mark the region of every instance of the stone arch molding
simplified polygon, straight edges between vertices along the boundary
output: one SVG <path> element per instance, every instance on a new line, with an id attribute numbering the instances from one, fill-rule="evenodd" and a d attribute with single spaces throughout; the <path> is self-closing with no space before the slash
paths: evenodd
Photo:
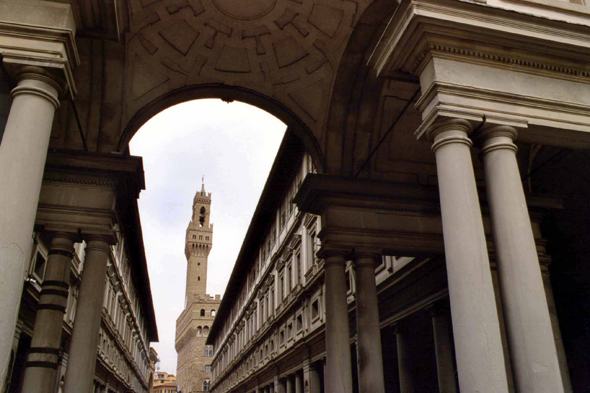
<path id="1" fill-rule="evenodd" d="M 160 98 L 176 90 L 193 86 L 220 85 L 247 89 L 277 102 L 302 121 L 322 148 L 326 138 L 324 134 L 327 110 L 337 69 L 354 26 L 370 1 L 314 0 L 129 0 L 130 14 L 130 34 L 126 36 L 127 58 L 125 124 L 130 123 L 140 112 Z M 234 99 L 229 88 L 228 100 Z M 131 139 L 129 134 L 122 139 Z"/>

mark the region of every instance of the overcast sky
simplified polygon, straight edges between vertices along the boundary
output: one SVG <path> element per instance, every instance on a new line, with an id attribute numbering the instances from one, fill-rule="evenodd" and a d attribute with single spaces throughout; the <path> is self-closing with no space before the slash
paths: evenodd
<path id="1" fill-rule="evenodd" d="M 153 345 L 160 357 L 160 370 L 176 374 L 175 323 L 184 306 L 186 279 L 186 259 L 184 253 L 185 231 L 192 214 L 192 201 L 196 192 L 201 189 L 201 179 L 204 174 L 206 191 L 212 193 L 211 222 L 215 224 L 212 250 L 209 256 L 207 292 L 211 294 L 223 294 L 244 237 L 286 128 L 283 123 L 268 113 L 243 103 L 226 103 L 219 100 L 197 100 L 177 105 L 156 115 L 139 130 L 130 143 L 131 154 L 142 156 L 147 188 L 140 193 L 139 205 L 144 239 L 160 342 Z"/>

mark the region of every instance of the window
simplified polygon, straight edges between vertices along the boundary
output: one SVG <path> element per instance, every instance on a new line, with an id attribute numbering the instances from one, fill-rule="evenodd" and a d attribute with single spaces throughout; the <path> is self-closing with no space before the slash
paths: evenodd
<path id="1" fill-rule="evenodd" d="M 317 298 L 316 300 L 312 302 L 312 306 L 311 313 L 312 319 L 317 319 L 315 318 L 319 317 L 319 301 Z"/>
<path id="2" fill-rule="evenodd" d="M 203 336 L 208 336 L 209 330 L 208 326 L 205 326 L 203 329 Z"/>
<path id="3" fill-rule="evenodd" d="M 210 384 L 209 380 L 205 380 L 203 383 L 203 391 L 208 391 L 210 386 Z"/>
<path id="4" fill-rule="evenodd" d="M 38 279 L 43 280 L 44 278 L 45 269 L 46 265 L 46 259 L 38 250 L 36 254 L 34 272 Z"/>
<path id="5" fill-rule="evenodd" d="M 209 240 L 209 236 L 205 236 L 205 240 Z"/>
<path id="6" fill-rule="evenodd" d="M 199 337 L 202 335 L 202 329 L 200 325 L 198 328 L 197 326 L 197 331 L 196 336 Z"/>
<path id="7" fill-rule="evenodd" d="M 215 310 L 211 310 L 211 316 L 214 317 L 215 317 L 216 313 L 216 311 Z"/>
<path id="8" fill-rule="evenodd" d="M 297 331 L 298 331 L 302 330 L 303 326 L 302 320 L 302 316 L 303 315 L 299 314 L 296 319 L 296 327 Z"/>
<path id="9" fill-rule="evenodd" d="M 211 373 L 211 367 L 210 365 L 206 365 L 205 368 L 205 372 L 207 373 Z"/>
<path id="10" fill-rule="evenodd" d="M 294 260 L 295 266 L 296 275 L 295 279 L 295 283 L 298 284 L 301 282 L 301 264 L 300 253 L 297 253 Z"/>
<path id="11" fill-rule="evenodd" d="M 284 344 L 285 335 L 283 330 L 281 330 L 280 333 L 280 338 L 279 342 L 280 344 Z"/>
<path id="12" fill-rule="evenodd" d="M 205 346 L 205 356 L 210 357 L 214 356 L 213 355 L 213 346 L 209 345 Z"/>
<path id="13" fill-rule="evenodd" d="M 205 316 L 205 311 L 206 310 L 202 309 L 200 311 L 200 316 L 203 317 Z"/>
<path id="14" fill-rule="evenodd" d="M 196 239 L 196 235 L 192 235 L 192 238 L 195 239 Z"/>
<path id="15" fill-rule="evenodd" d="M 199 221 L 199 225 L 202 227 L 204 225 L 205 219 L 206 210 L 205 207 L 201 207 L 200 212 Z"/>
<path id="16" fill-rule="evenodd" d="M 199 235 L 199 240 L 203 240 L 203 236 L 201 235 Z"/>

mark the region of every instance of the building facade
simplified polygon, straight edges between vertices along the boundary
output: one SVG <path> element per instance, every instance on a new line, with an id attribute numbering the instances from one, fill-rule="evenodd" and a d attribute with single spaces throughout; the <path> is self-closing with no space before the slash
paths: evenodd
<path id="1" fill-rule="evenodd" d="M 208 262 L 208 257 L 213 245 L 213 225 L 210 221 L 211 205 L 211 193 L 207 193 L 203 182 L 201 190 L 197 192 L 193 200 L 192 217 L 186 230 L 185 253 L 187 260 L 187 274 L 185 304 L 184 310 L 178 318 L 176 326 L 176 350 L 178 354 L 177 366 L 178 382 L 178 391 L 185 393 L 208 391 L 211 380 L 211 370 L 212 348 L 205 344 L 210 328 L 213 323 L 220 301 L 220 295 L 211 296 L 206 293 Z"/>
<path id="2" fill-rule="evenodd" d="M 149 281 L 133 184 L 134 176 L 121 174 L 98 178 L 80 168 L 75 172 L 60 170 L 49 162 L 41 193 L 42 207 L 38 210 L 30 257 L 27 262 L 24 290 L 21 298 L 16 330 L 12 336 L 12 347 L 5 389 L 6 393 L 85 391 L 105 393 L 149 392 L 154 368 L 150 343 L 158 339 Z M 70 161 L 88 158 L 65 153 L 53 155 L 48 161 Z M 124 190 L 118 185 L 126 176 L 129 188 Z M 113 202 L 117 190 L 119 194 L 118 203 Z"/>
<path id="3" fill-rule="evenodd" d="M 288 125 L 285 147 L 272 171 L 253 229 L 246 240 L 224 303 L 219 304 L 220 322 L 210 327 L 210 341 L 227 336 L 235 356 L 216 377 L 213 389 L 290 389 L 290 381 L 309 374 L 308 388 L 336 392 L 401 390 L 418 383 L 448 388 L 451 363 L 456 369 L 460 391 L 535 392 L 589 391 L 590 329 L 588 176 L 590 139 L 589 13 L 586 1 L 528 0 L 353 0 L 252 0 L 246 8 L 242 2 L 219 0 L 125 0 L 116 2 L 0 0 L 0 269 L 0 382 L 6 386 L 34 232 L 58 234 L 48 247 L 48 263 L 63 267 L 75 243 L 87 241 L 85 267 L 78 300 L 77 319 L 89 322 L 98 338 L 103 290 L 83 308 L 84 282 L 103 285 L 111 245 L 117 245 L 115 223 L 136 223 L 134 203 L 142 186 L 138 159 L 129 155 L 128 143 L 141 126 L 159 111 L 185 101 L 202 98 L 244 101 L 270 112 Z M 260 358 L 244 357 L 244 336 L 253 320 L 252 292 L 267 297 L 255 280 L 244 286 L 262 244 L 255 239 L 270 231 L 293 174 L 306 153 L 317 171 L 304 177 L 294 200 L 304 222 L 318 216 L 318 281 L 308 280 L 292 306 L 277 303 L 277 282 L 270 310 L 289 309 L 271 328 L 278 338 L 269 340 L 268 374 L 251 371 Z M 311 313 L 325 320 L 323 334 L 300 341 L 309 354 L 288 364 L 276 360 L 281 327 L 294 312 L 294 327 L 306 294 L 325 293 Z M 58 277 L 40 296 L 41 314 L 52 320 L 53 341 L 28 359 L 46 375 L 54 380 L 68 284 Z M 141 259 L 132 259 L 132 276 L 139 284 L 145 274 L 138 226 L 123 228 Z M 374 267 L 383 265 L 383 256 L 413 259 L 378 285 Z M 275 226 L 274 248 L 268 274 L 277 280 L 290 274 L 276 262 L 285 252 Z M 95 358 L 74 359 L 74 354 L 93 354 L 97 344 L 78 351 L 75 323 L 68 358 L 68 371 Z M 96 374 L 92 366 L 71 377 L 74 392 L 88 393 Z M 354 296 L 349 295 L 345 272 L 353 260 Z M 64 172 L 75 181 L 56 187 Z M 217 360 L 229 344 L 219 342 Z M 430 366 L 417 369 L 417 356 Z M 150 322 L 148 303 L 142 309 Z"/>
<path id="4" fill-rule="evenodd" d="M 165 372 L 160 371 L 155 371 L 153 381 L 153 386 L 152 393 L 177 393 L 177 388 L 176 384 L 178 379 L 173 375 Z"/>

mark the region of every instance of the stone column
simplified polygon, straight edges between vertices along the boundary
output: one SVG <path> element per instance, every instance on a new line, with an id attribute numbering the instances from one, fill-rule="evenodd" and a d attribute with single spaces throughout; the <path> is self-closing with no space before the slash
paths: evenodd
<path id="1" fill-rule="evenodd" d="M 382 255 L 365 252 L 357 252 L 355 256 L 356 306 L 357 334 L 358 339 L 357 346 L 358 380 L 360 393 L 385 393 L 383 369 L 381 338 L 378 303 L 376 288 L 375 271 L 376 261 Z"/>
<path id="2" fill-rule="evenodd" d="M 326 291 L 325 295 L 326 319 L 325 329 L 326 351 L 325 388 L 327 392 L 352 393 L 352 381 L 349 324 L 348 317 L 348 310 L 345 280 L 345 253 L 330 251 L 321 256 L 325 261 L 325 283 Z"/>
<path id="3" fill-rule="evenodd" d="M 449 291 L 451 306 L 456 358 L 458 367 L 460 390 L 464 392 L 508 392 L 508 387 L 498 317 L 495 301 L 485 235 L 473 168 L 470 149 L 472 143 L 468 136 L 471 131 L 470 123 L 462 120 L 451 120 L 433 125 L 428 131 L 428 137 L 434 139 L 432 149 L 436 157 Z"/>
<path id="4" fill-rule="evenodd" d="M 397 346 L 398 368 L 400 388 L 400 393 L 413 393 L 415 389 L 414 385 L 415 385 L 413 373 L 413 368 L 411 356 L 412 352 L 408 342 L 408 334 L 405 327 L 397 325 L 396 328 L 396 342 Z"/>
<path id="5" fill-rule="evenodd" d="M 304 392 L 307 393 L 320 393 L 322 388 L 321 385 L 321 379 L 320 372 L 323 370 L 318 370 L 317 366 L 313 366 L 310 368 L 310 372 L 309 387 L 310 387 L 309 392 Z"/>
<path id="6" fill-rule="evenodd" d="M 285 379 L 286 385 L 286 393 L 294 393 L 294 382 L 292 377 L 288 377 Z"/>
<path id="7" fill-rule="evenodd" d="M 439 307 L 432 309 L 432 319 L 435 348 L 437 367 L 437 372 L 439 388 L 439 393 L 457 393 L 457 388 L 455 376 L 455 369 L 453 359 L 452 335 L 450 323 L 450 315 L 448 315 L 448 310 Z"/>
<path id="8" fill-rule="evenodd" d="M 515 128 L 504 126 L 494 126 L 483 131 L 478 137 L 481 141 L 481 153 L 483 160 L 486 179 L 486 184 L 498 269 L 498 273 L 515 384 L 518 392 L 553 393 L 564 392 L 557 354 L 535 242 L 516 158 L 517 147 L 513 142 L 517 135 Z"/>
<path id="9" fill-rule="evenodd" d="M 0 297 L 0 373 L 0 387 L 6 376 L 12 343 L 23 287 L 26 264 L 32 243 L 32 234 L 54 114 L 59 105 L 58 95 L 61 91 L 59 85 L 42 70 L 31 67 L 23 70 L 17 79 L 17 85 L 11 92 L 13 100 L 2 140 L 0 144 Z"/>
<path id="10" fill-rule="evenodd" d="M 86 255 L 81 283 L 76 315 L 70 347 L 68 367 L 66 371 L 64 393 L 90 393 L 92 386 L 92 381 L 94 376 L 99 332 L 102 315 L 102 307 L 108 258 L 110 253 L 108 238 L 99 236 L 92 236 L 87 239 Z"/>
<path id="11" fill-rule="evenodd" d="M 274 382 L 274 392 L 277 393 L 286 393 L 285 389 L 285 385 L 284 382 L 278 379 L 277 378 Z"/>
<path id="12" fill-rule="evenodd" d="M 42 285 L 38 310 L 36 314 L 34 329 L 26 367 L 23 388 L 23 392 L 52 393 L 56 384 L 59 357 L 63 323 L 63 316 L 66 310 L 68 295 L 70 267 L 74 251 L 73 247 L 74 239 L 70 234 L 62 233 L 57 233 L 52 236 L 44 279 Z"/>
<path id="13" fill-rule="evenodd" d="M 302 378 L 301 374 L 297 373 L 295 376 L 295 393 L 303 393 L 303 389 Z"/>
<path id="14" fill-rule="evenodd" d="M 569 374 L 569 371 L 561 334 L 559 324 L 553 292 L 551 284 L 550 275 L 547 270 L 542 270 L 542 276 L 546 295 L 549 308 L 550 316 L 552 323 L 552 328 L 555 339 L 558 356 L 564 389 L 565 393 L 572 393 L 573 391 Z"/>

